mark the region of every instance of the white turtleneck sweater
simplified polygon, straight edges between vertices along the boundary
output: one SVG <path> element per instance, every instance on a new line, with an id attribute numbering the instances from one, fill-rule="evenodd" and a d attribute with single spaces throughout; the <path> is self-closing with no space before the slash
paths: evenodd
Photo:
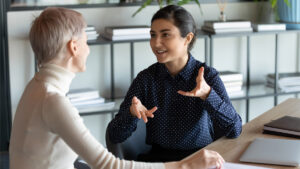
<path id="1" fill-rule="evenodd" d="M 164 169 L 163 163 L 144 163 L 121 160 L 115 157 L 94 138 L 84 124 L 82 119 L 79 115 L 78 111 L 72 106 L 69 100 L 65 96 L 68 91 L 72 80 L 76 75 L 59 66 L 52 64 L 45 64 L 29 83 L 26 88 L 19 103 L 14 120 L 11 136 L 9 153 L 10 155 L 10 169 L 74 169 L 73 164 L 78 155 L 84 159 L 93 169 L 150 169 Z"/>

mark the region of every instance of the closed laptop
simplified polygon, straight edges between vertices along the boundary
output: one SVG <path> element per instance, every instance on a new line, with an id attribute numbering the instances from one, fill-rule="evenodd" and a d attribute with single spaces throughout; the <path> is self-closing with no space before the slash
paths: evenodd
<path id="1" fill-rule="evenodd" d="M 277 139 L 262 138 L 256 138 L 248 147 L 245 152 L 241 155 L 240 161 L 245 162 L 261 163 L 266 164 L 287 165 L 288 166 L 299 166 L 300 162 L 300 140 Z"/>

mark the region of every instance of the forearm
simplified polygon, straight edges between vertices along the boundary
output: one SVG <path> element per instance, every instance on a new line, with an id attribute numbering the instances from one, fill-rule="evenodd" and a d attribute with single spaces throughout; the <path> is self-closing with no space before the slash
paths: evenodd
<path id="1" fill-rule="evenodd" d="M 169 163 L 164 163 L 165 167 L 165 169 L 184 169 L 182 165 L 180 165 L 180 162 L 167 162 Z"/>
<path id="2" fill-rule="evenodd" d="M 132 132 L 136 130 L 136 128 L 138 120 L 137 118 L 130 115 L 131 114 L 125 115 L 118 114 L 109 124 L 108 127 L 109 138 L 111 142 L 116 143 L 120 143 L 124 141 L 130 136 L 131 136 Z"/>
<path id="3" fill-rule="evenodd" d="M 218 125 L 218 128 L 224 131 L 224 133 L 227 137 L 234 138 L 240 135 L 241 131 L 242 122 L 240 117 L 230 102 L 229 98 L 223 98 L 223 99 L 217 94 L 215 90 L 212 89 L 210 94 L 208 98 L 205 100 L 206 104 L 205 103 L 207 111 L 211 114 L 212 119 L 217 123 L 214 124 Z"/>

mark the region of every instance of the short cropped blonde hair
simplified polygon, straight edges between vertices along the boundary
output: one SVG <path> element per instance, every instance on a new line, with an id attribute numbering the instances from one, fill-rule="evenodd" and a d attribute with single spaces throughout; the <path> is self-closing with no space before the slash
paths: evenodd
<path id="1" fill-rule="evenodd" d="M 86 26 L 86 23 L 83 17 L 80 13 L 70 9 L 55 7 L 51 7 L 45 9 L 33 22 L 30 32 L 29 36 L 32 49 L 33 49 L 38 66 L 41 66 L 42 63 L 45 63 L 55 58 L 64 48 L 69 40 L 70 40 L 75 36 L 80 36 L 83 30 Z"/>

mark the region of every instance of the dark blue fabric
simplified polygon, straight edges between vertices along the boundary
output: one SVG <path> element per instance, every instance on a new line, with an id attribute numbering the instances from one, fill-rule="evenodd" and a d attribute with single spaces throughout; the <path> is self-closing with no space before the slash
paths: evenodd
<path id="1" fill-rule="evenodd" d="M 130 108 L 133 96 L 138 97 L 146 108 L 150 109 L 157 105 L 158 108 L 152 119 L 148 117 L 146 141 L 147 144 L 156 144 L 167 149 L 186 150 L 199 149 L 209 144 L 221 136 L 226 136 L 230 138 L 235 138 L 240 135 L 242 128 L 241 118 L 237 113 L 231 103 L 224 86 L 215 69 L 207 66 L 207 65 L 196 60 L 190 55 L 187 64 L 181 72 L 174 77 L 171 76 L 164 64 L 156 63 L 139 73 L 131 85 L 116 117 L 110 122 L 108 127 L 110 140 L 115 143 L 123 142 L 135 131 L 138 118 L 132 116 L 129 110 Z M 189 91 L 193 90 L 196 85 L 196 79 L 200 66 L 205 68 L 204 73 L 204 77 L 206 81 L 212 88 L 208 98 L 204 101 L 197 97 L 191 97 L 183 96 L 177 93 L 178 90 Z"/>

